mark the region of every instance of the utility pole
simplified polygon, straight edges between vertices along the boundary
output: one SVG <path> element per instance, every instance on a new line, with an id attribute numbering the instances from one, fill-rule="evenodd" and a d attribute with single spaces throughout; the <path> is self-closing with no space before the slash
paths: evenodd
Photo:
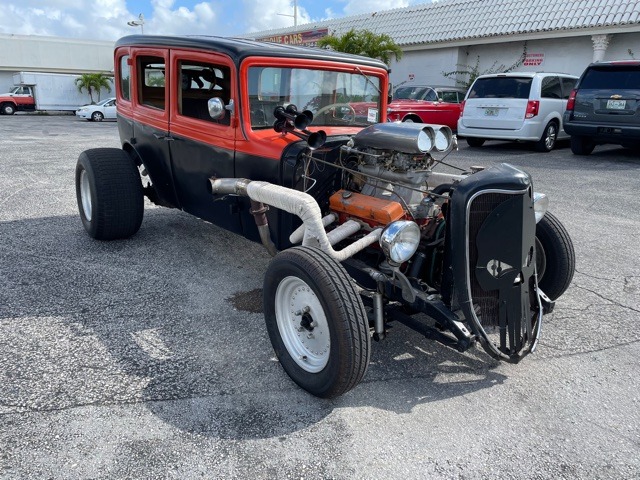
<path id="1" fill-rule="evenodd" d="M 297 0 L 293 0 L 293 7 L 294 11 L 293 15 L 279 13 L 276 15 L 291 17 L 293 17 L 294 21 L 294 27 L 297 27 Z"/>

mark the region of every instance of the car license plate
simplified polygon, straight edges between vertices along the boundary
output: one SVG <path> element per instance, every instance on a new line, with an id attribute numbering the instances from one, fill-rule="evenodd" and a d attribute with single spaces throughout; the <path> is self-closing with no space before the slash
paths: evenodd
<path id="1" fill-rule="evenodd" d="M 607 109 L 623 110 L 626 106 L 626 100 L 608 100 L 607 103 Z"/>
<path id="2" fill-rule="evenodd" d="M 498 116 L 499 112 L 500 111 L 496 108 L 486 108 L 484 114 L 486 116 Z"/>

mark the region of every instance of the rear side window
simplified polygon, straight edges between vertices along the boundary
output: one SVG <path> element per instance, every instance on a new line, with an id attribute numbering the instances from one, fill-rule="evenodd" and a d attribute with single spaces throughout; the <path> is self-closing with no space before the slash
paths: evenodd
<path id="1" fill-rule="evenodd" d="M 138 80 L 139 86 L 138 97 L 141 104 L 163 110 L 165 109 L 165 67 L 164 58 L 160 57 L 138 57 Z"/>
<path id="2" fill-rule="evenodd" d="M 459 103 L 460 101 L 458 97 L 458 92 L 452 91 L 445 91 L 441 92 L 441 99 L 443 102 L 452 103 Z"/>
<path id="3" fill-rule="evenodd" d="M 120 58 L 119 78 L 120 92 L 122 98 L 126 100 L 130 100 L 130 67 L 128 63 L 129 57 L 128 55 L 125 55 Z"/>
<path id="4" fill-rule="evenodd" d="M 580 89 L 640 89 L 640 67 L 633 66 L 627 67 L 619 67 L 613 68 L 593 67 L 588 69 L 585 73 L 580 83 Z"/>
<path id="5" fill-rule="evenodd" d="M 545 98 L 558 99 L 562 99 L 562 94 L 560 80 L 558 77 L 554 76 L 543 77 L 541 84 L 541 97 Z"/>
<path id="6" fill-rule="evenodd" d="M 572 90 L 574 89 L 577 82 L 577 79 L 565 77 L 561 77 L 562 87 L 563 97 L 561 98 L 566 99 L 568 99 Z"/>
<path id="7" fill-rule="evenodd" d="M 495 77 L 493 78 L 481 78 L 476 80 L 469 93 L 469 98 L 514 98 L 525 99 L 529 98 L 531 87 L 532 77 Z"/>

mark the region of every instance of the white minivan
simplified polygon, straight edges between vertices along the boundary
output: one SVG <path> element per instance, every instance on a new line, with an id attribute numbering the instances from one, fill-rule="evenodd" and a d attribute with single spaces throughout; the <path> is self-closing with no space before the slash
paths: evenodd
<path id="1" fill-rule="evenodd" d="M 561 73 L 519 72 L 486 75 L 478 76 L 466 94 L 461 115 L 458 121 L 458 136 L 467 138 L 467 143 L 473 147 L 482 146 L 486 139 L 529 141 L 534 142 L 538 151 L 547 152 L 553 149 L 558 139 L 569 138 L 563 129 L 562 118 L 569 96 L 579 77 Z"/>

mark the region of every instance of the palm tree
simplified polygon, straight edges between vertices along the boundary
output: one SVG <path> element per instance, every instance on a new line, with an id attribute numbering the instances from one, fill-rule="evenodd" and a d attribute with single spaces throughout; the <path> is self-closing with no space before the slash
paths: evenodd
<path id="1" fill-rule="evenodd" d="M 81 92 L 86 89 L 89 94 L 91 100 L 91 104 L 95 103 L 93 98 L 94 90 L 97 94 L 99 102 L 100 100 L 100 93 L 103 88 L 110 92 L 111 92 L 111 86 L 110 82 L 112 82 L 113 78 L 107 75 L 100 73 L 86 73 L 74 80 L 79 92 Z"/>
<path id="2" fill-rule="evenodd" d="M 352 29 L 341 36 L 330 35 L 320 39 L 317 44 L 319 47 L 326 48 L 341 52 L 355 54 L 379 59 L 389 65 L 392 56 L 395 56 L 396 61 L 402 59 L 402 51 L 389 35 L 385 34 L 376 34 L 368 30 L 358 30 Z"/>

